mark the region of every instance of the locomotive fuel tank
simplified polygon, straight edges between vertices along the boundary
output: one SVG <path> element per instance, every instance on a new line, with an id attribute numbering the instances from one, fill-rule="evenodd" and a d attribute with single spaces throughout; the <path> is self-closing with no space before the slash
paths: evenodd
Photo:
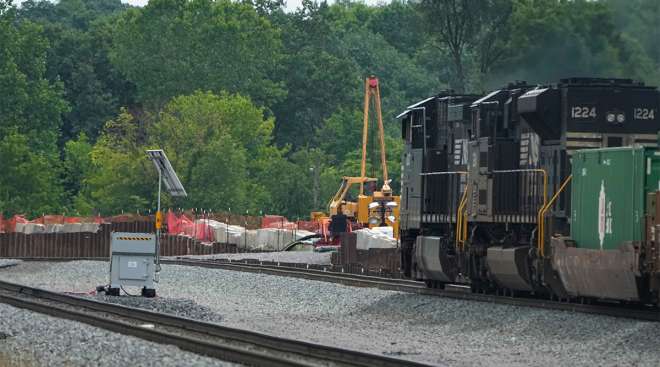
<path id="1" fill-rule="evenodd" d="M 416 275 L 418 279 L 428 279 L 443 283 L 450 283 L 455 281 L 458 271 L 456 254 L 451 247 L 451 243 L 440 237 L 432 236 L 418 236 L 415 245 L 416 250 L 415 253 L 417 266 L 416 269 L 420 273 Z"/>

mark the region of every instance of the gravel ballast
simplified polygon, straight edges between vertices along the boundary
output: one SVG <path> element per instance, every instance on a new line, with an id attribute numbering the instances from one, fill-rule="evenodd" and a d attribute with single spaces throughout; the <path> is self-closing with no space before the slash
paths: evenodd
<path id="1" fill-rule="evenodd" d="M 183 351 L 173 346 L 157 344 L 140 339 L 111 332 L 81 323 L 55 318 L 6 305 L 0 303 L 0 362 L 0 366 L 150 366 L 237 366 L 237 365 Z"/>
<path id="2" fill-rule="evenodd" d="M 120 297 L 108 296 L 100 292 L 99 294 L 92 296 L 85 295 L 85 296 L 98 301 L 119 304 L 125 306 L 145 309 L 156 312 L 173 314 L 178 316 L 207 322 L 220 323 L 223 317 L 208 307 L 199 305 L 190 299 L 164 298 L 145 298 L 138 296 L 124 296 Z M 139 294 L 139 290 L 134 293 Z"/>
<path id="3" fill-rule="evenodd" d="M 660 323 L 645 322 L 593 315 L 474 302 L 366 288 L 351 287 L 315 281 L 233 271 L 170 265 L 164 265 L 156 301 L 169 303 L 173 300 L 187 299 L 195 302 L 195 313 L 208 311 L 222 316 L 220 324 L 292 338 L 447 366 L 630 366 L 660 366 L 660 350 L 656 347 L 660 336 Z M 85 292 L 107 281 L 107 263 L 86 261 L 63 263 L 23 263 L 17 266 L 0 270 L 0 279 L 60 291 Z M 172 310 L 178 307 L 174 303 L 165 308 Z"/>

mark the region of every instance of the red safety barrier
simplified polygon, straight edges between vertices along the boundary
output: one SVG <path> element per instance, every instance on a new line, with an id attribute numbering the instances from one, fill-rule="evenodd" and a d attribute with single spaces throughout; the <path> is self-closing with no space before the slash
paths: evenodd
<path id="1" fill-rule="evenodd" d="M 293 222 L 289 222 L 287 218 L 277 215 L 265 215 L 262 220 L 262 228 L 276 228 L 293 230 L 297 229 L 297 225 Z"/>
<path id="2" fill-rule="evenodd" d="M 23 216 L 19 215 L 15 215 L 10 219 L 6 220 L 4 226 L 4 230 L 8 233 L 15 232 L 16 224 L 19 223 L 29 223 L 29 221 Z"/>
<path id="3" fill-rule="evenodd" d="M 33 219 L 35 220 L 30 221 L 30 223 L 41 224 L 64 224 L 65 217 L 62 215 L 44 215 L 44 216 L 37 218 Z"/>
<path id="4" fill-rule="evenodd" d="M 167 225 L 169 234 L 178 235 L 186 235 L 204 242 L 214 242 L 215 232 L 203 220 L 196 223 L 184 214 L 177 217 L 172 211 L 168 211 L 167 216 Z"/>
<path id="5" fill-rule="evenodd" d="M 90 217 L 69 217 L 62 215 L 44 215 L 27 222 L 29 223 L 46 225 L 59 224 L 86 223 L 94 223 L 101 224 L 105 221 L 100 216 Z M 122 219 L 116 220 L 115 217 L 110 217 L 108 222 L 112 222 L 131 221 L 135 219 Z"/>
<path id="6" fill-rule="evenodd" d="M 105 220 L 107 222 L 113 223 L 132 222 L 141 220 L 146 221 L 150 220 L 148 216 L 144 216 L 137 214 L 120 214 L 122 215 L 117 215 L 109 217 L 106 217 Z"/>
<path id="7" fill-rule="evenodd" d="M 167 211 L 166 220 L 168 230 L 168 234 L 173 234 L 175 235 L 181 233 L 181 222 L 171 210 Z"/>
<path id="8" fill-rule="evenodd" d="M 317 221 L 297 221 L 296 223 L 298 231 L 299 230 L 304 230 L 312 232 L 320 232 L 320 223 L 317 219 Z"/>

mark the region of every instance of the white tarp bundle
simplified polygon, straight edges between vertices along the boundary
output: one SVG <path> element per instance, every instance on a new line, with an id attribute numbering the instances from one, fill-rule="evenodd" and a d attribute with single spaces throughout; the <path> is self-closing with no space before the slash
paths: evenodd
<path id="1" fill-rule="evenodd" d="M 235 225 L 228 225 L 225 223 L 213 220 L 197 220 L 196 223 L 206 224 L 213 232 L 213 241 L 221 243 L 225 243 L 234 244 L 241 248 L 245 248 L 250 249 L 254 248 L 256 242 L 257 232 L 256 230 L 248 230 L 244 227 Z"/>
<path id="2" fill-rule="evenodd" d="M 81 232 L 82 226 L 80 223 L 65 223 L 62 228 L 61 232 L 68 233 L 70 233 Z"/>
<path id="3" fill-rule="evenodd" d="M 62 232 L 63 225 L 61 224 L 49 224 L 45 225 L 45 232 L 48 233 L 58 233 Z"/>
<path id="4" fill-rule="evenodd" d="M 263 228 L 256 231 L 256 248 L 264 250 L 282 250 L 284 246 L 295 240 L 314 234 L 315 233 L 303 230 L 294 230 L 274 228 Z"/>
<path id="5" fill-rule="evenodd" d="M 42 233 L 45 232 L 45 226 L 41 224 L 29 223 L 16 223 L 15 231 L 23 233 L 28 234 Z"/>
<path id="6" fill-rule="evenodd" d="M 236 244 L 243 244 L 246 236 L 245 235 L 246 230 L 244 227 L 232 225 L 226 226 L 225 224 L 224 228 L 216 228 L 214 232 L 215 233 L 214 238 L 216 242 Z"/>
<path id="7" fill-rule="evenodd" d="M 227 243 L 236 245 L 240 248 L 252 249 L 256 241 L 256 230 L 247 230 L 241 226 L 229 225 L 231 226 L 224 226 L 224 228 L 215 229 L 214 236 L 216 242 Z"/>
<path id="8" fill-rule="evenodd" d="M 239 248 L 243 248 L 251 250 L 264 250 L 268 251 L 277 250 L 282 250 L 284 246 L 297 239 L 313 234 L 315 233 L 303 230 L 295 230 L 275 228 L 264 228 L 256 230 L 247 230 L 243 226 L 229 225 L 225 223 L 213 220 L 200 219 L 195 222 L 207 225 L 213 233 L 213 241 L 222 243 L 236 244 Z"/>
<path id="9" fill-rule="evenodd" d="M 241 233 L 245 232 L 245 228 L 240 226 L 228 225 L 225 223 L 213 220 L 197 220 L 196 223 L 201 224 L 207 225 L 213 234 L 212 238 L 213 242 L 238 244 L 238 240 L 243 237 Z"/>
<path id="10" fill-rule="evenodd" d="M 46 225 L 34 223 L 17 223 L 16 226 L 15 231 L 27 234 L 46 233 L 66 233 L 87 232 L 96 233 L 99 229 L 99 224 L 95 223 L 76 223 L 54 224 L 48 224 Z"/>
<path id="11" fill-rule="evenodd" d="M 367 228 L 354 231 L 357 233 L 357 241 L 356 248 L 359 250 L 367 250 L 371 248 L 397 248 L 397 240 L 393 236 L 393 227 L 375 227 L 373 228 Z"/>
<path id="12" fill-rule="evenodd" d="M 81 223 L 81 232 L 88 232 L 95 233 L 99 231 L 100 225 L 97 223 Z"/>

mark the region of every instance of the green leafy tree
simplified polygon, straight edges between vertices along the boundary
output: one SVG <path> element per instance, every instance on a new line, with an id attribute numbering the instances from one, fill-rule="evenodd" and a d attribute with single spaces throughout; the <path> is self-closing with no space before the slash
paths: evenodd
<path id="1" fill-rule="evenodd" d="M 11 1 L 0 0 L 0 94 L 4 97 L 0 98 L 0 170 L 2 174 L 0 180 L 0 209 L 13 213 L 41 214 L 40 212 L 61 210 L 62 190 L 59 179 L 60 167 L 57 145 L 63 113 L 68 109 L 62 97 L 61 84 L 51 83 L 45 78 L 46 53 L 48 45 L 39 26 L 29 22 L 17 22 L 16 8 L 12 6 Z"/>
<path id="2" fill-rule="evenodd" d="M 283 61 L 283 71 L 282 78 L 288 91 L 287 98 L 272 107 L 277 120 L 275 135 L 279 146 L 290 145 L 294 150 L 306 145 L 315 143 L 314 138 L 317 130 L 322 127 L 324 121 L 339 107 L 359 103 L 362 77 L 355 62 L 351 59 L 349 54 L 340 48 L 340 39 L 330 19 L 330 8 L 324 1 L 320 4 L 309 1 L 303 1 L 302 7 L 280 22 L 286 55 Z"/>
<path id="3" fill-rule="evenodd" d="M 391 45 L 383 35 L 375 33 L 372 27 L 382 21 L 375 16 L 380 13 L 368 6 L 344 1 L 330 6 L 323 2 L 319 4 L 306 1 L 301 8 L 282 23 L 284 44 L 287 51 L 284 67 L 287 71 L 284 80 L 289 91 L 286 99 L 272 108 L 277 119 L 276 132 L 277 142 L 281 145 L 290 144 L 294 150 L 307 145 L 323 145 L 328 140 L 351 139 L 351 136 L 360 135 L 360 127 L 348 135 L 328 135 L 332 130 L 324 126 L 334 114 L 342 110 L 361 109 L 365 77 L 375 75 L 380 78 L 385 120 L 389 130 L 398 132 L 398 128 L 393 127 L 391 116 L 416 98 L 421 98 L 431 93 L 439 82 L 424 69 L 416 64 L 411 56 Z M 390 16 L 396 17 L 395 11 L 403 12 L 411 8 L 393 6 Z M 340 155 L 344 153 L 334 152 L 329 153 Z"/>
<path id="4" fill-rule="evenodd" d="M 643 70 L 638 73 L 644 76 L 645 81 L 660 84 L 660 49 L 657 44 L 660 39 L 660 2 L 653 0 L 605 0 L 604 2 L 611 11 L 618 29 L 623 33 L 622 40 L 627 46 L 621 54 L 621 58 L 626 58 L 630 65 L 639 65 L 635 68 Z M 635 72 L 636 70 L 627 70 L 627 72 Z"/>
<path id="5" fill-rule="evenodd" d="M 194 166 L 189 171 L 191 175 L 186 177 L 189 196 L 186 200 L 186 204 L 193 207 L 227 210 L 231 207 L 235 211 L 240 212 L 248 208 L 249 203 L 246 176 L 248 161 L 246 150 L 232 136 L 225 132 L 218 135 L 213 140 L 202 147 L 198 153 L 199 157 Z"/>
<path id="6" fill-rule="evenodd" d="M 118 0 L 64 0 L 54 3 L 45 0 L 24 2 L 19 13 L 20 19 L 39 23 L 43 28 L 50 45 L 47 52 L 46 77 L 52 82 L 61 82 L 65 91 L 64 96 L 71 107 L 70 111 L 64 115 L 62 130 L 62 140 L 74 139 L 81 131 L 94 141 L 105 122 L 115 115 L 121 105 L 133 105 L 134 89 L 109 62 L 108 53 L 110 46 L 113 16 L 128 8 Z"/>
<path id="7" fill-rule="evenodd" d="M 125 212 L 133 212 L 144 211 L 153 207 L 157 177 L 152 163 L 148 161 L 145 151 L 144 130 L 139 126 L 139 122 L 126 110 L 122 109 L 121 113 L 113 120 L 107 122 L 103 132 L 91 151 L 91 168 L 83 181 L 83 186 L 75 200 L 78 209 L 81 213 L 89 214 L 95 211 L 104 215 Z"/>
<path id="8" fill-rule="evenodd" d="M 34 152 L 30 147 L 29 139 L 15 130 L 10 130 L 0 141 L 0 183 L 0 212 L 8 216 L 15 214 L 26 214 L 30 216 L 36 216 L 45 213 L 55 213 L 61 210 L 60 202 L 62 194 L 58 179 L 57 172 L 51 165 L 50 159 L 43 154 Z"/>
<path id="9" fill-rule="evenodd" d="M 373 8 L 372 14 L 369 18 L 368 23 L 369 28 L 376 34 L 380 35 L 386 40 L 388 44 L 405 54 L 412 57 L 417 51 L 427 40 L 428 34 L 424 33 L 422 25 L 422 19 L 412 3 L 400 0 L 393 0 L 388 4 Z"/>
<path id="10" fill-rule="evenodd" d="M 108 57 L 105 49 L 96 47 L 93 31 L 86 32 L 56 24 L 46 24 L 52 47 L 49 52 L 50 60 L 48 67 L 49 80 L 60 80 L 64 86 L 66 93 L 65 97 L 71 106 L 71 110 L 65 115 L 62 129 L 64 139 L 70 139 L 82 132 L 93 139 L 97 137 L 105 122 L 113 117 L 119 108 L 118 91 L 113 91 L 108 80 L 113 75 L 113 71 L 103 68 L 104 63 L 103 59 Z"/>
<path id="11" fill-rule="evenodd" d="M 284 89 L 270 78 L 277 70 L 281 52 L 281 44 L 278 30 L 264 17 L 259 15 L 251 5 L 224 0 L 217 1 L 205 0 L 151 0 L 145 8 L 128 10 L 116 23 L 113 53 L 113 62 L 129 80 L 135 84 L 141 101 L 158 109 L 165 105 L 170 98 L 191 93 L 199 89 L 217 92 L 226 91 L 248 95 L 260 105 L 268 105 L 284 97 Z"/>
<path id="12" fill-rule="evenodd" d="M 508 63 L 497 68 L 490 79 L 500 83 L 514 79 L 538 82 L 552 82 L 564 77 L 583 75 L 610 77 L 630 77 L 644 80 L 649 75 L 653 75 L 653 68 L 646 55 L 633 43 L 629 43 L 616 26 L 612 10 L 603 2 L 591 2 L 583 1 L 561 2 L 549 0 L 520 0 L 515 3 L 511 26 L 519 31 L 512 35 L 511 44 L 515 46 Z"/>
<path id="13" fill-rule="evenodd" d="M 85 133 L 81 133 L 76 140 L 70 140 L 65 143 L 64 152 L 64 158 L 62 163 L 63 167 L 64 180 L 63 181 L 66 192 L 66 196 L 69 201 L 69 207 L 75 207 L 76 203 L 70 201 L 74 201 L 81 191 L 85 179 L 90 176 L 93 171 L 92 158 L 92 153 L 93 147 Z M 86 208 L 82 210 L 87 212 Z"/>
<path id="14" fill-rule="evenodd" d="M 77 29 L 82 30 L 89 28 L 92 23 L 99 18 L 119 13 L 130 7 L 120 1 L 122 0 L 60 0 L 56 2 L 52 2 L 47 0 L 27 0 L 22 2 L 19 14 L 21 18 L 30 20 L 36 22 L 58 24 Z"/>
<path id="15" fill-rule="evenodd" d="M 263 206 L 271 206 L 272 195 L 270 191 L 273 187 L 268 184 L 271 175 L 264 174 L 268 169 L 284 161 L 281 151 L 271 145 L 274 119 L 265 117 L 263 109 L 256 107 L 249 98 L 225 93 L 218 95 L 208 92 L 197 92 L 191 95 L 176 97 L 165 107 L 151 131 L 152 143 L 166 151 L 189 194 L 187 203 L 194 206 L 237 211 L 254 210 Z"/>
<path id="16" fill-rule="evenodd" d="M 11 6 L 11 1 L 0 0 L 0 93 L 3 97 L 0 101 L 0 136 L 6 135 L 10 130 L 15 129 L 28 138 L 30 148 L 54 158 L 57 151 L 56 144 L 58 139 L 63 113 L 67 111 L 67 104 L 62 98 L 62 89 L 60 83 L 51 83 L 45 78 L 47 42 L 43 36 L 39 26 L 29 22 L 17 23 L 16 18 L 16 9 Z"/>
<path id="17" fill-rule="evenodd" d="M 508 26 L 512 10 L 512 2 L 508 0 L 420 0 L 418 7 L 427 31 L 431 35 L 432 44 L 447 53 L 453 65 L 453 79 L 450 83 L 454 89 L 461 92 L 465 91 L 469 85 L 466 57 L 471 55 L 479 60 L 479 70 L 481 74 L 487 73 L 504 55 L 504 46 L 510 33 Z"/>

